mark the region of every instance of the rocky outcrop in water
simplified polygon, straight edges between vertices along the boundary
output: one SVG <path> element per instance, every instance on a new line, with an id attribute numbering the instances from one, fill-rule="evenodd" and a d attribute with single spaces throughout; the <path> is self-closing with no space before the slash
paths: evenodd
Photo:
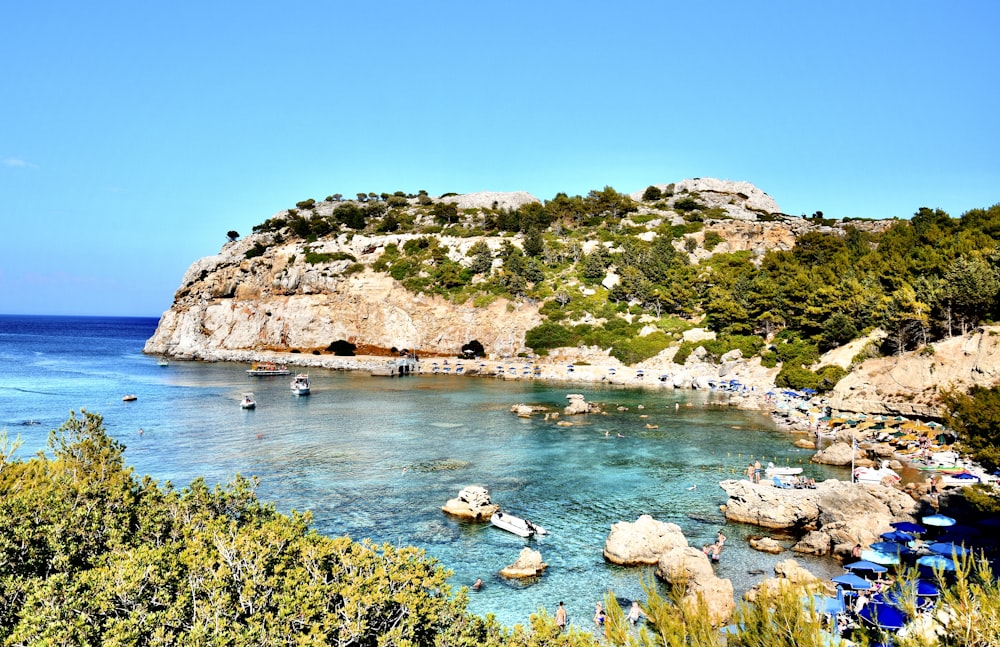
<path id="1" fill-rule="evenodd" d="M 540 552 L 524 547 L 521 551 L 517 560 L 512 564 L 501 569 L 500 575 L 506 578 L 513 579 L 521 579 L 535 577 L 542 574 L 548 565 L 542 561 L 542 557 Z"/>
<path id="2" fill-rule="evenodd" d="M 460 518 L 476 521 L 488 520 L 492 515 L 500 510 L 500 506 L 492 502 L 488 492 L 485 488 L 477 486 L 469 486 L 462 489 L 456 498 L 448 500 L 441 510 L 447 514 Z"/>
<path id="3" fill-rule="evenodd" d="M 754 484 L 744 480 L 729 480 L 719 483 L 729 496 L 725 506 L 726 519 L 774 529 L 786 529 L 809 533 L 807 540 L 797 548 L 801 552 L 826 555 L 841 546 L 859 543 L 866 545 L 878 540 L 879 535 L 890 530 L 892 521 L 912 518 L 919 504 L 906 493 L 891 487 L 846 482 L 830 479 L 817 484 L 816 489 L 781 489 L 768 483 Z"/>
<path id="4" fill-rule="evenodd" d="M 656 565 L 663 553 L 678 547 L 687 547 L 689 544 L 680 527 L 673 523 L 657 521 L 649 515 L 641 515 L 635 523 L 619 522 L 612 525 L 610 533 L 606 540 L 603 552 L 604 558 L 611 563 L 627 566 Z"/>

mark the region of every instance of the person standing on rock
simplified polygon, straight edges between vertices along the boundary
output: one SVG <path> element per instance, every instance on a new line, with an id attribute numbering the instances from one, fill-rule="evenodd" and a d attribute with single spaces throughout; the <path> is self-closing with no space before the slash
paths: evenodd
<path id="1" fill-rule="evenodd" d="M 748 479 L 752 484 L 754 481 L 755 473 L 755 469 L 753 463 L 749 463 L 746 473 Z"/>
<path id="2" fill-rule="evenodd" d="M 566 629 L 567 619 L 567 613 L 563 601 L 560 601 L 557 608 L 555 615 L 555 621 L 560 631 L 564 631 Z"/>
<path id="3" fill-rule="evenodd" d="M 759 460 L 755 460 L 754 465 L 754 473 L 753 482 L 759 484 L 761 478 L 762 468 L 761 464 Z"/>

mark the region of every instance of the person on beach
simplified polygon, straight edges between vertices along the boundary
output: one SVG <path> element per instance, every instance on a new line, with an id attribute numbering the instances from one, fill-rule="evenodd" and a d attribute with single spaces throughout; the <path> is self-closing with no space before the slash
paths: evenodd
<path id="1" fill-rule="evenodd" d="M 749 463 L 746 473 L 748 479 L 752 484 L 754 481 L 755 473 L 755 469 L 753 463 Z"/>
<path id="2" fill-rule="evenodd" d="M 555 621 L 560 631 L 564 631 L 566 629 L 567 619 L 567 613 L 563 601 L 559 601 L 555 615 Z"/>
<path id="3" fill-rule="evenodd" d="M 760 483 L 762 468 L 761 464 L 759 460 L 755 460 L 754 465 L 754 474 L 753 483 Z"/>

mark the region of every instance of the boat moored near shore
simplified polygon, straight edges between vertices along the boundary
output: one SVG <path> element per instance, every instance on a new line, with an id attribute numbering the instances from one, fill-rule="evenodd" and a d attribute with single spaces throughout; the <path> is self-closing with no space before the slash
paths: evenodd
<path id="1" fill-rule="evenodd" d="M 298 373 L 292 381 L 290 387 L 292 391 L 295 395 L 309 395 L 311 392 L 311 386 L 308 374 Z"/>

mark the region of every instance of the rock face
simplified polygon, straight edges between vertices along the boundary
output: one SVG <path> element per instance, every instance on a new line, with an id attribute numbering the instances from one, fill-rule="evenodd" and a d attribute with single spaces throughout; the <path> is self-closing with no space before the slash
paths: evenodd
<path id="1" fill-rule="evenodd" d="M 273 244 L 266 234 L 258 234 L 226 245 L 220 254 L 195 261 L 185 274 L 171 309 L 163 314 L 156 332 L 143 349 L 147 353 L 208 360 L 236 359 L 226 351 L 322 351 L 340 339 L 365 349 L 415 349 L 421 352 L 457 354 L 464 344 L 478 340 L 488 353 L 512 356 L 524 351 L 524 332 L 542 322 L 536 305 L 498 300 L 486 306 L 458 305 L 441 298 L 409 292 L 387 274 L 368 271 L 349 273 L 350 259 L 312 264 L 304 262 L 306 243 Z M 315 254 L 345 255 L 371 263 L 388 243 L 401 245 L 415 234 L 383 237 L 345 236 L 308 245 Z M 457 259 L 477 239 L 444 240 Z M 249 260 L 245 255 L 260 239 L 268 242 L 265 253 Z M 499 239 L 484 239 L 499 246 Z"/>
<path id="2" fill-rule="evenodd" d="M 962 391 L 975 384 L 991 384 L 1000 379 L 1000 326 L 984 326 L 968 334 L 934 342 L 932 354 L 913 352 L 887 358 L 871 359 L 862 363 L 837 384 L 830 397 L 830 406 L 836 410 L 893 416 L 940 417 L 941 410 L 937 400 L 938 391 L 942 385 L 951 385 Z"/>
<path id="3" fill-rule="evenodd" d="M 477 486 L 468 486 L 460 491 L 456 498 L 448 500 L 441 511 L 456 517 L 476 521 L 488 520 L 494 513 L 500 510 L 500 506 L 491 502 L 487 489 Z"/>
<path id="4" fill-rule="evenodd" d="M 835 480 L 828 480 L 818 484 L 816 489 L 781 489 L 768 484 L 754 484 L 744 480 L 727 480 L 719 484 L 730 495 L 726 505 L 726 519 L 768 527 L 804 531 L 820 531 L 819 535 L 810 534 L 807 542 L 801 545 L 801 551 L 813 553 L 828 552 L 838 545 L 860 543 L 866 545 L 876 541 L 881 533 L 891 530 L 891 521 L 912 517 L 918 505 L 909 495 L 894 488 L 877 485 L 854 484 Z"/>
<path id="5" fill-rule="evenodd" d="M 666 582 L 672 585 L 685 585 L 685 591 L 682 604 L 696 604 L 699 594 L 703 597 L 714 625 L 721 625 L 727 621 L 735 608 L 734 589 L 730 580 L 716 577 L 708 558 L 702 551 L 692 547 L 675 547 L 662 554 L 657 564 L 657 575 Z"/>
<path id="6" fill-rule="evenodd" d="M 541 555 L 539 551 L 534 551 L 527 547 L 523 547 L 517 560 L 512 564 L 501 569 L 500 573 L 504 578 L 519 579 L 534 577 L 540 575 L 548 565 L 542 561 Z"/>
<path id="7" fill-rule="evenodd" d="M 649 515 L 641 515 L 635 523 L 619 522 L 612 525 L 610 533 L 606 540 L 603 552 L 605 559 L 612 563 L 625 566 L 654 565 L 658 563 L 661 554 L 678 547 L 688 547 L 688 541 L 677 524 L 658 521 Z"/>

